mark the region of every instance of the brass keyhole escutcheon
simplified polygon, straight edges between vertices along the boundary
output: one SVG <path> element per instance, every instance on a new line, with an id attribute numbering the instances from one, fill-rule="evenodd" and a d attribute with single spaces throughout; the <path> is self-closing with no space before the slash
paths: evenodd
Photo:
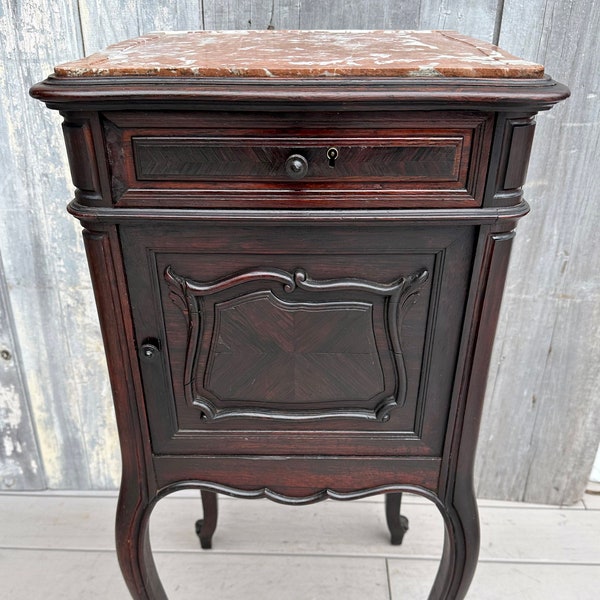
<path id="1" fill-rule="evenodd" d="M 337 148 L 333 147 L 332 147 L 327 150 L 327 156 L 329 163 L 329 167 L 333 168 L 334 166 L 335 168 L 335 162 L 339 155 L 339 152 Z"/>

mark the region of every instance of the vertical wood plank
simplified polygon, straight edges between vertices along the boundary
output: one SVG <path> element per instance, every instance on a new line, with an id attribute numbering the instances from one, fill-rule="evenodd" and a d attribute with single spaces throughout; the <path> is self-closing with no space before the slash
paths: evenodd
<path id="1" fill-rule="evenodd" d="M 78 0 L 84 52 L 88 55 L 104 48 L 108 45 L 153 31 L 166 30 L 191 30 L 202 29 L 202 0 L 179 0 L 175 3 L 171 0 Z"/>
<path id="2" fill-rule="evenodd" d="M 270 26 L 276 29 L 453 29 L 493 42 L 501 0 L 487 0 L 476 3 L 465 0 L 422 0 L 415 2 L 408 0 L 369 0 L 362 2 L 358 11 L 356 5 L 346 0 L 329 0 L 325 2 L 308 2 L 300 0 L 254 0 L 247 2 L 236 0 L 204 0 L 204 23 L 206 29 L 264 29 Z"/>
<path id="3" fill-rule="evenodd" d="M 0 489 L 19 490 L 43 489 L 45 485 L 43 467 L 37 446 L 37 442 L 20 364 L 20 355 L 13 331 L 13 326 L 8 294 L 4 279 L 2 264 L 0 259 L 0 441 Z"/>
<path id="4" fill-rule="evenodd" d="M 265 29 L 269 27 L 276 29 L 409 29 L 418 27 L 419 3 L 408 0 L 369 0 L 362 2 L 358 11 L 356 5 L 346 0 L 329 0 L 325 2 L 309 2 L 301 0 L 254 0 L 250 2 L 241 2 L 237 0 L 204 0 L 204 20 L 206 29 Z"/>
<path id="5" fill-rule="evenodd" d="M 104 370 L 102 350 L 79 229 L 64 209 L 72 194 L 63 144 L 60 134 L 60 117 L 28 97 L 28 87 L 50 71 L 56 63 L 80 55 L 79 18 L 74 4 L 34 0 L 1 0 L 0 27 L 0 58 L 4 71 L 0 84 L 0 94 L 3 109 L 0 113 L 0 156 L 6 176 L 0 182 L 0 243 L 30 399 L 49 487 L 81 489 L 116 486 L 119 468 L 118 449 L 115 438 L 110 395 Z"/>
<path id="6" fill-rule="evenodd" d="M 419 15 L 419 2 L 407 0 L 369 0 L 358 4 L 342 0 L 329 0 L 325 2 L 305 2 L 301 4 L 300 19 L 300 29 L 414 29 L 418 27 Z"/>
<path id="7" fill-rule="evenodd" d="M 369 0 L 361 2 L 359 10 L 355 4 L 342 0 L 329 0 L 325 2 L 310 2 L 299 0 L 254 0 L 248 3 L 237 0 L 204 0 L 205 29 L 263 29 L 271 25 L 277 29 L 377 29 L 381 28 L 400 29 L 454 29 L 489 41 L 493 41 L 500 0 L 487 0 L 476 3 L 465 0 L 421 0 L 417 2 L 409 0 Z"/>
<path id="8" fill-rule="evenodd" d="M 421 0 L 418 27 L 422 29 L 444 29 L 455 30 L 461 33 L 491 42 L 493 42 L 497 16 L 501 5 L 501 0 L 483 0 L 476 2 L 469 0 Z"/>
<path id="9" fill-rule="evenodd" d="M 209 30 L 254 29 L 266 29 L 270 26 L 276 29 L 299 29 L 299 16 L 301 0 L 252 0 L 248 1 L 240 0 L 203 0 L 204 28 Z"/>
<path id="10" fill-rule="evenodd" d="M 496 344 L 495 361 L 491 370 L 477 466 L 480 496 L 564 504 L 579 500 L 585 488 L 600 434 L 600 406 L 598 402 L 600 349 L 600 269 L 596 251 L 600 236 L 600 168 L 590 168 L 600 154 L 600 58 L 595 50 L 600 23 L 600 13 L 593 0 L 566 3 L 553 0 L 537 0 L 523 4 L 506 3 L 500 33 L 500 46 L 516 54 L 545 64 L 548 73 L 571 87 L 572 97 L 548 114 L 540 114 L 525 193 L 534 210 L 520 225 L 509 275 L 501 325 L 507 332 Z"/>

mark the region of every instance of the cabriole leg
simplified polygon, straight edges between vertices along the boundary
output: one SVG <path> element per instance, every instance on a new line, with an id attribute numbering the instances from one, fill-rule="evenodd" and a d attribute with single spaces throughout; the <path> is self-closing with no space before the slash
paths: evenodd
<path id="1" fill-rule="evenodd" d="M 136 600 L 168 600 L 160 581 L 152 555 L 149 536 L 149 519 L 155 501 L 122 490 L 119 499 L 116 522 L 116 542 L 118 559 L 124 577 L 132 597 Z"/>
<path id="2" fill-rule="evenodd" d="M 385 494 L 385 508 L 387 525 L 391 535 L 391 545 L 398 545 L 402 544 L 403 537 L 409 528 L 408 519 L 404 516 L 400 514 L 402 497 L 402 493 L 398 492 Z"/>
<path id="3" fill-rule="evenodd" d="M 196 533 L 200 540 L 201 547 L 204 549 L 212 549 L 212 537 L 216 529 L 218 516 L 218 504 L 217 493 L 205 490 L 201 490 L 201 496 L 203 508 L 203 518 L 196 521 L 195 527 Z"/>
<path id="4" fill-rule="evenodd" d="M 428 600 L 462 600 L 466 594 L 476 569 L 479 551 L 480 539 L 479 523 L 477 506 L 474 494 L 470 493 L 457 498 L 452 502 L 440 507 L 445 523 L 445 532 L 443 552 L 440 566 L 430 595 Z"/>

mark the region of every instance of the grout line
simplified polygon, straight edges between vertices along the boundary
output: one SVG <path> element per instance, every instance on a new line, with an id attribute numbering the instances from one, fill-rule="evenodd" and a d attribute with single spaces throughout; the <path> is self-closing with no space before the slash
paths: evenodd
<path id="1" fill-rule="evenodd" d="M 4 490 L 0 490 L 0 497 L 10 497 L 17 498 L 22 497 L 49 498 L 94 499 L 96 498 L 101 499 L 118 499 L 118 493 L 113 491 L 90 490 L 89 492 L 83 491 L 73 491 L 73 492 L 66 490 L 57 491 L 51 490 L 31 491 L 23 491 L 13 492 Z"/>
<path id="2" fill-rule="evenodd" d="M 389 559 L 386 558 L 385 561 L 386 568 L 386 572 L 388 591 L 388 600 L 392 600 L 392 590 L 391 579 L 390 570 Z"/>
<path id="3" fill-rule="evenodd" d="M 220 550 L 212 548 L 209 552 L 199 549 L 169 549 L 163 550 L 153 549 L 152 554 L 157 555 L 163 554 L 176 555 L 221 556 L 240 556 L 275 557 L 326 558 L 377 559 L 403 558 L 384 554 L 376 553 L 371 554 L 355 553 L 331 553 L 276 551 L 234 550 Z M 0 550 L 13 551 L 39 552 L 100 553 L 115 553 L 115 548 L 88 548 L 66 547 L 62 548 L 50 547 L 22 546 L 17 547 L 0 545 Z M 440 561 L 440 556 L 420 555 L 411 555 L 404 558 L 428 561 Z"/>
<path id="4" fill-rule="evenodd" d="M 376 553 L 368 554 L 340 553 L 293 552 L 269 551 L 234 551 L 213 549 L 208 552 L 198 549 L 191 550 L 153 550 L 153 555 L 160 555 L 165 554 L 174 555 L 223 556 L 289 557 L 304 558 L 339 558 L 362 559 L 385 559 L 386 563 L 390 560 L 408 561 L 412 560 L 430 562 L 439 562 L 441 557 L 428 555 L 394 555 Z M 478 564 L 508 564 L 531 565 L 600 567 L 600 561 L 575 561 L 532 559 L 492 558 L 480 558 Z M 104 553 L 116 553 L 113 548 L 75 548 L 71 547 L 57 548 L 31 547 L 27 546 L 19 547 L 0 545 L 0 550 L 33 552 Z"/>
<path id="5" fill-rule="evenodd" d="M 596 567 L 600 567 L 600 561 L 583 561 L 579 562 L 569 561 L 556 561 L 540 559 L 526 559 L 480 558 L 477 564 L 511 564 L 528 565 L 551 566 L 573 566 Z M 430 560 L 441 560 L 425 557 L 419 557 L 414 560 L 432 561 Z M 397 557 L 401 560 L 412 560 L 412 558 L 408 556 Z"/>

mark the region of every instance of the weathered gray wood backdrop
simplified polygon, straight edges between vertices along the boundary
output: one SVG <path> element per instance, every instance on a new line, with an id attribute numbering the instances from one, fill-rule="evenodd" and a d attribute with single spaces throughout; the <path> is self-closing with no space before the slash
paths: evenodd
<path id="1" fill-rule="evenodd" d="M 480 496 L 566 504 L 579 498 L 592 465 L 599 437 L 600 282 L 597 252 L 600 241 L 600 63 L 598 55 L 599 5 L 593 0 L 252 0 L 0 0 L 0 211 L 0 248 L 6 285 L 0 286 L 0 390 L 0 487 L 12 489 L 49 488 L 100 489 L 117 487 L 119 475 L 118 447 L 99 332 L 77 223 L 63 210 L 71 194 L 58 116 L 27 96 L 29 86 L 52 71 L 54 64 L 90 53 L 118 40 L 159 29 L 330 28 L 455 29 L 498 44 L 518 55 L 546 64 L 548 72 L 571 87 L 574 97 L 540 118 L 526 193 L 534 212 L 524 220 L 518 233 L 491 372 L 477 465 L 478 492 Z"/>

